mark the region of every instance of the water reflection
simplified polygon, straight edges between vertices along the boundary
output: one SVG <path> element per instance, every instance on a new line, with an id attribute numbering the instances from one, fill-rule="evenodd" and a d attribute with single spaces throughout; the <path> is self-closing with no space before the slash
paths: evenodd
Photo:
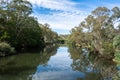
<path id="1" fill-rule="evenodd" d="M 115 75 L 116 77 L 118 70 L 117 72 L 116 65 L 116 64 L 111 61 L 110 61 L 103 59 L 98 58 L 93 55 L 89 55 L 89 53 L 82 49 L 70 47 L 69 50 L 69 51 L 71 55 L 71 59 L 73 59 L 73 63 L 71 65 L 73 69 L 77 71 L 81 71 L 85 73 L 86 75 L 87 76 L 83 79 L 88 80 L 114 80 L 112 79 L 116 80 L 117 80 L 117 78 L 115 79 Z M 78 80 L 80 80 L 79 78 Z M 119 77 L 118 78 L 119 80 Z"/>
<path id="2" fill-rule="evenodd" d="M 0 80 L 119 80 L 120 78 L 120 71 L 117 70 L 116 65 L 116 64 L 111 61 L 110 61 L 103 59 L 98 58 L 93 55 L 89 55 L 87 51 L 85 49 L 81 49 L 72 47 L 59 47 L 55 45 L 49 45 L 51 46 L 46 46 L 46 48 L 42 51 L 44 52 L 27 53 L 21 54 L 3 58 L 0 59 Z"/>
<path id="3" fill-rule="evenodd" d="M 75 48 L 71 47 L 67 48 L 69 47 L 59 47 L 56 54 L 51 56 L 50 58 L 49 56 L 49 61 L 44 65 L 45 64 L 41 65 L 41 64 L 37 66 L 36 72 L 33 74 L 32 79 L 33 80 L 115 80 L 119 79 L 118 74 L 118 70 L 116 68 L 116 64 L 111 61 L 106 60 L 104 59 L 100 59 L 92 55 L 89 55 L 87 51 L 84 49 Z"/>
<path id="4" fill-rule="evenodd" d="M 49 45 L 51 46 L 47 46 L 41 54 L 38 50 L 38 52 L 31 53 L 27 53 L 15 55 L 3 58 L 0 58 L 0 80 L 30 80 L 36 69 L 36 66 L 40 64 L 46 64 L 49 60 L 49 59 L 51 56 L 56 54 L 57 46 L 55 45 Z"/>
<path id="5" fill-rule="evenodd" d="M 26 54 L 28 53 L 24 54 L 16 55 L 13 56 L 0 59 L 0 80 L 26 80 L 29 74 L 33 73 L 35 71 L 35 67 L 39 64 L 39 54 Z"/>
<path id="6" fill-rule="evenodd" d="M 66 47 L 59 47 L 57 50 L 57 51 L 56 55 L 52 56 L 46 65 L 38 65 L 37 69 L 35 73 L 32 78 L 32 80 L 76 80 L 78 78 L 83 79 L 85 76 L 86 75 L 82 72 L 78 71 L 74 71 L 71 66 L 71 64 L 73 60 L 71 59 L 70 58 L 70 54 L 68 52 L 68 48 Z"/>
<path id="7" fill-rule="evenodd" d="M 50 45 L 46 46 L 42 52 L 40 54 L 40 64 L 42 65 L 46 65 L 49 60 L 51 56 L 55 55 L 57 52 L 58 45 Z"/>

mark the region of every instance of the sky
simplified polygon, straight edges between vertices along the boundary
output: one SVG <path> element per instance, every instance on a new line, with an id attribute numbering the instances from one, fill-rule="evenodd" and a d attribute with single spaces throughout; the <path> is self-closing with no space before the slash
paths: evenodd
<path id="1" fill-rule="evenodd" d="M 49 24 L 51 29 L 59 34 L 69 34 L 71 29 L 74 28 L 74 27 L 79 25 L 81 21 L 83 21 L 85 17 L 90 14 L 93 10 L 100 6 L 104 6 L 110 9 L 111 9 L 116 6 L 120 8 L 120 0 L 27 0 L 32 3 L 33 7 L 33 11 L 32 16 L 37 17 L 39 22 L 40 23 L 44 24 L 47 23 Z"/>

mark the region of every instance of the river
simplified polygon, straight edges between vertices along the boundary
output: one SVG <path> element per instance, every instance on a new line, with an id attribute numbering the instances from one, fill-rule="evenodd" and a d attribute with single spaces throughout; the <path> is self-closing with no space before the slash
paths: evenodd
<path id="1" fill-rule="evenodd" d="M 96 58 L 92 56 L 88 56 L 88 52 L 84 50 L 81 51 L 80 49 L 69 48 L 65 46 L 66 47 L 62 47 L 48 46 L 49 47 L 45 48 L 43 52 L 26 53 L 22 54 L 15 55 L 3 58 L 0 59 L 0 80 L 119 80 L 119 71 L 116 67 L 116 64 L 110 61 L 103 60 Z"/>

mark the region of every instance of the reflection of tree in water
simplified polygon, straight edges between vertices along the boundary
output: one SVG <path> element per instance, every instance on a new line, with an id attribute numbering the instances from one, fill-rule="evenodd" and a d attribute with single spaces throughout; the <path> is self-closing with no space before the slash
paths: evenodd
<path id="1" fill-rule="evenodd" d="M 39 61 L 40 57 L 40 54 L 38 53 L 23 53 L 25 54 L 21 54 L 5 57 L 0 59 L 0 80 L 28 80 L 26 79 L 30 76 L 27 75 L 33 74 L 35 71 L 37 65 L 39 64 L 40 60 Z"/>
<path id="2" fill-rule="evenodd" d="M 49 62 L 50 57 L 56 54 L 57 52 L 57 50 L 58 46 L 56 45 L 49 45 L 44 48 L 43 52 L 40 53 L 40 64 L 47 64 L 48 60 Z"/>
<path id="3" fill-rule="evenodd" d="M 26 78 L 32 79 L 30 78 L 32 77 L 31 74 L 33 74 L 35 72 L 36 66 L 38 66 L 40 64 L 46 64 L 51 56 L 55 54 L 56 54 L 57 48 L 57 46 L 53 45 L 49 45 L 51 46 L 46 46 L 46 49 L 45 47 L 44 51 L 39 54 L 39 52 L 26 53 L 22 54 L 15 55 L 2 58 L 0 58 L 0 80 L 27 80 Z M 29 75 L 31 76 L 28 76 Z"/>
<path id="4" fill-rule="evenodd" d="M 111 61 L 110 61 L 96 57 L 92 55 L 89 55 L 88 52 L 83 49 L 84 50 L 77 48 L 69 47 L 69 51 L 71 55 L 71 59 L 73 59 L 73 63 L 71 65 L 74 70 L 83 72 L 87 75 L 86 76 L 85 80 L 112 80 L 114 76 L 118 75 L 117 74 L 116 64 Z M 80 80 L 82 79 L 77 79 Z"/>

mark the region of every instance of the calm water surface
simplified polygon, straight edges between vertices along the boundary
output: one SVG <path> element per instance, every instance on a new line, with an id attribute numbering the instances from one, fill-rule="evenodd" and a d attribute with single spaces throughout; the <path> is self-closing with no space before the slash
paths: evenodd
<path id="1" fill-rule="evenodd" d="M 84 78 L 85 76 L 85 74 L 83 72 L 75 71 L 72 69 L 71 65 L 73 61 L 70 57 L 71 57 L 68 51 L 68 48 L 66 47 L 59 47 L 57 50 L 57 51 L 56 55 L 52 56 L 51 57 L 47 64 L 46 65 L 42 64 L 44 65 L 39 65 L 38 64 L 37 69 L 35 73 L 36 74 L 34 74 L 32 79 L 35 80 L 62 80 L 60 79 L 65 80 L 77 80 L 79 78 Z"/>
<path id="2" fill-rule="evenodd" d="M 85 50 L 73 49 L 75 48 L 62 47 L 48 46 L 47 49 L 46 47 L 42 53 L 29 53 L 16 55 L 0 59 L 0 80 L 119 80 L 119 74 L 120 74 L 116 67 L 116 66 L 117 65 L 110 61 L 101 60 L 92 56 L 88 56 L 88 54 Z"/>

